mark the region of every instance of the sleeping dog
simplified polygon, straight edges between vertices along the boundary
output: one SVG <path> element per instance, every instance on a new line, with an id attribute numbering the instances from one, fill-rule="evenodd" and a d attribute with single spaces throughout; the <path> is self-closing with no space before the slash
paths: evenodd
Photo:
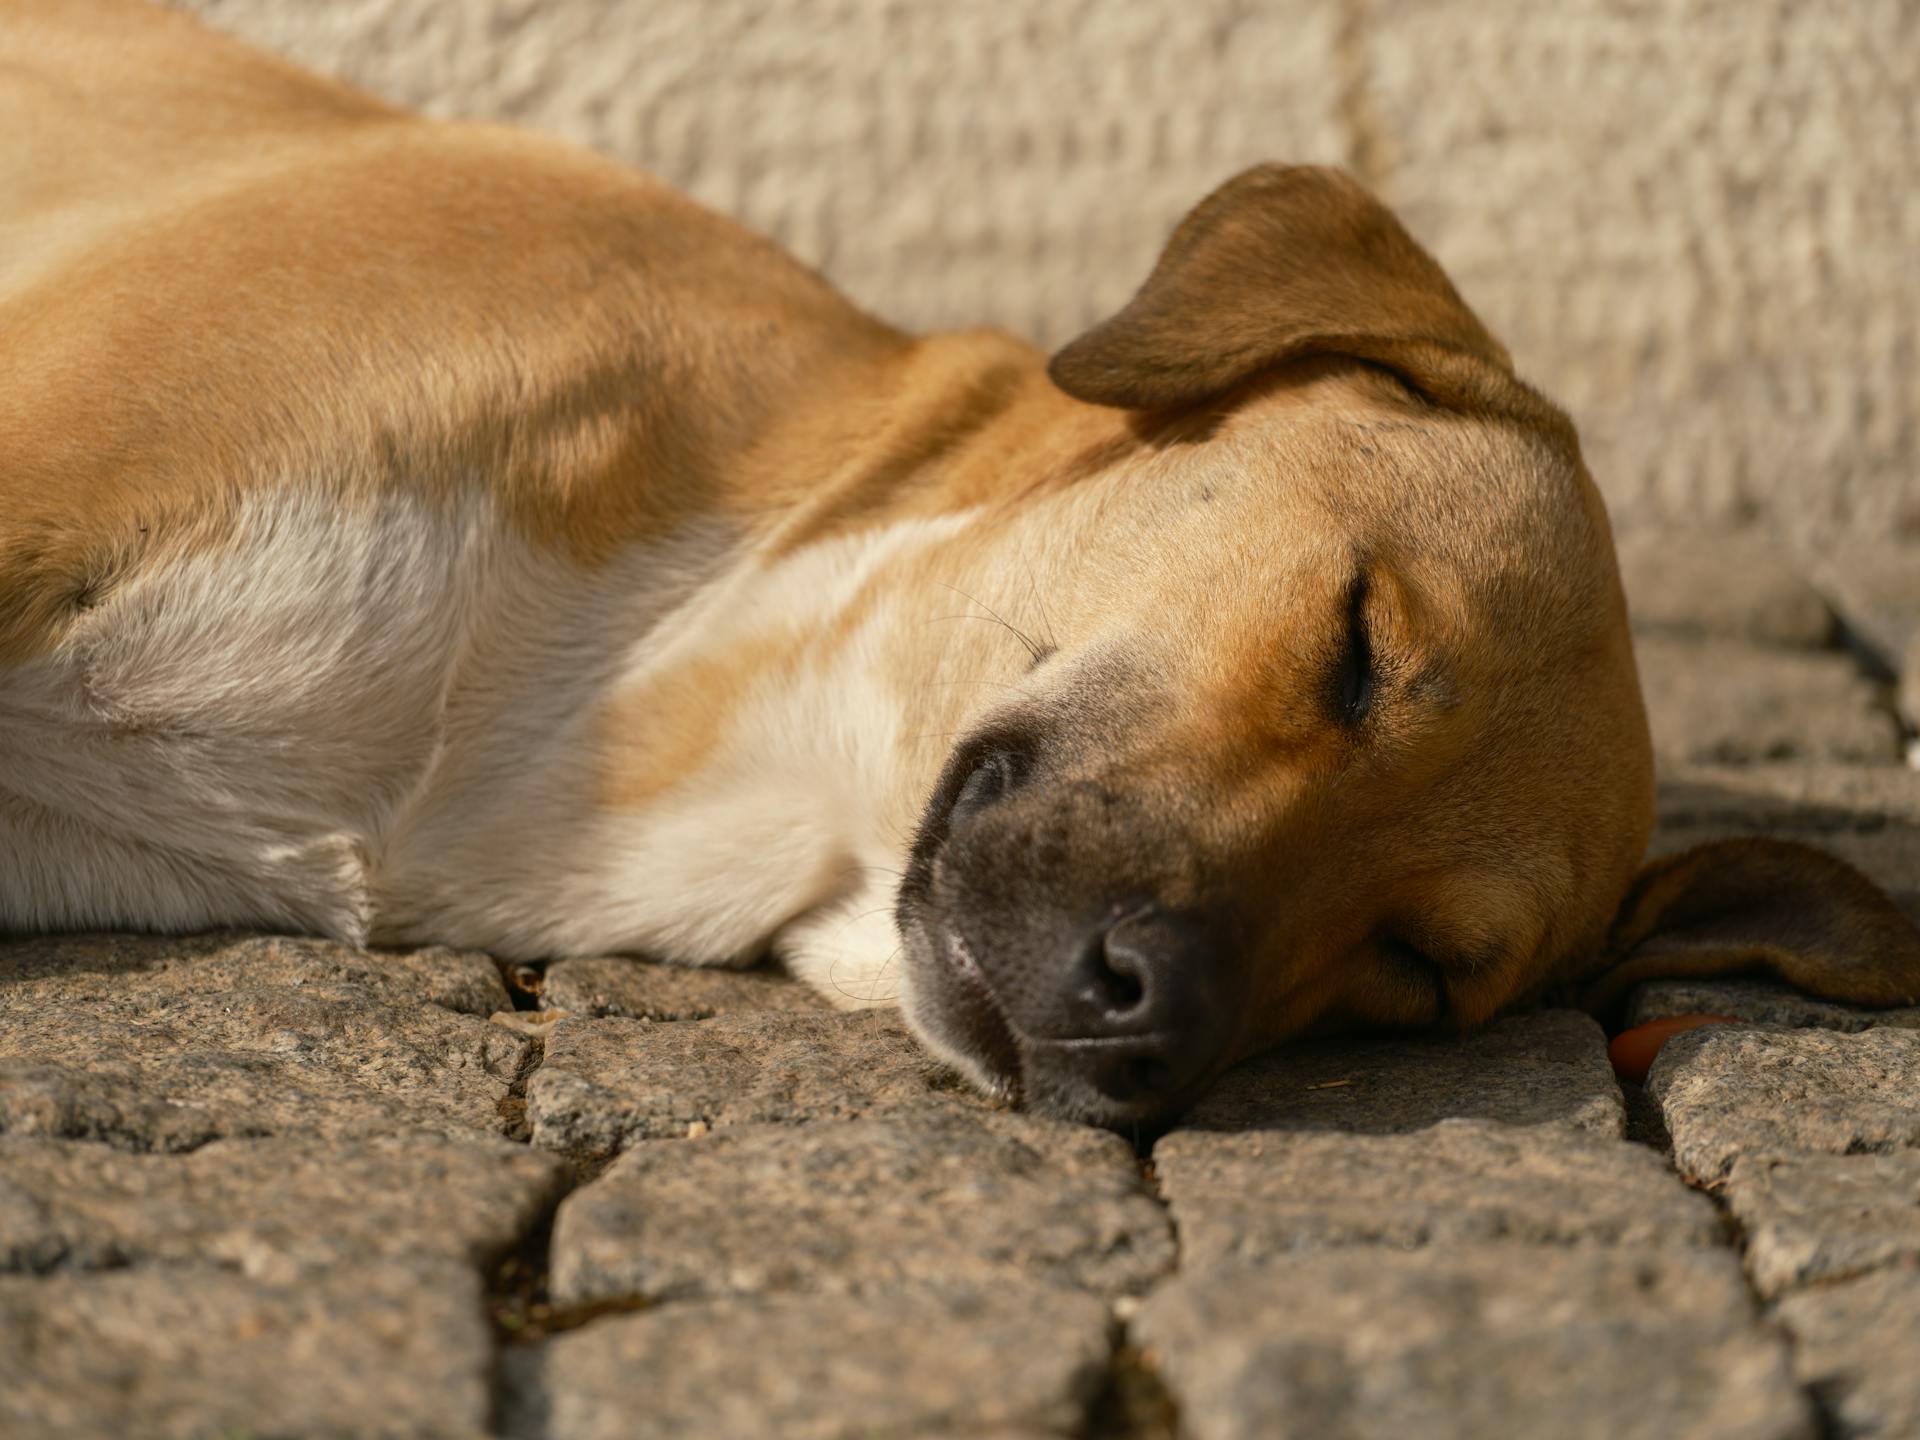
<path id="1" fill-rule="evenodd" d="M 1548 984 L 1765 967 L 1826 996 L 1909 1003 L 1920 989 L 1920 936 L 1885 896 L 1834 859 L 1784 843 L 1719 844 L 1636 872 L 1652 827 L 1652 760 L 1608 523 L 1567 418 L 1524 382 L 1436 265 L 1354 181 L 1328 169 L 1261 167 L 1227 182 L 1184 219 L 1133 301 L 1050 359 L 1003 333 L 905 334 L 860 311 L 779 250 L 654 181 L 562 144 L 494 127 L 421 121 L 139 3 L 16 0 L 0 19 L 0 366 L 0 929 L 275 927 L 381 946 L 438 942 L 527 959 L 609 951 L 728 966 L 771 954 L 841 1004 L 899 1002 L 922 1040 L 975 1082 L 1054 1113 L 1121 1125 L 1169 1115 L 1234 1060 L 1309 1030 L 1472 1024 Z"/>

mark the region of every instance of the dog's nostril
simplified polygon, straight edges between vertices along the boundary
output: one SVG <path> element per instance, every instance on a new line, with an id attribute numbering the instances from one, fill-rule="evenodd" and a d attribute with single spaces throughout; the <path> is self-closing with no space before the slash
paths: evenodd
<path id="1" fill-rule="evenodd" d="M 1145 986 L 1138 972 L 1138 959 L 1122 950 L 1117 952 L 1111 942 L 1111 931 L 1099 941 L 1099 952 L 1094 961 L 1106 1008 L 1116 1013 L 1126 1013 L 1136 1008 L 1145 997 Z"/>
<path id="2" fill-rule="evenodd" d="M 1007 751 L 989 751 L 967 776 L 956 795 L 949 812 L 948 825 L 952 828 L 1000 799 L 1012 789 L 1017 778 L 1015 762 Z"/>

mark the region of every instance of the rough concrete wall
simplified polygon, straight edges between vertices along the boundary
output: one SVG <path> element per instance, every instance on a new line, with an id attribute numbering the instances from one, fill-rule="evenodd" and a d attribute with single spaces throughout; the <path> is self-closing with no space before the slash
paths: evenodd
<path id="1" fill-rule="evenodd" d="M 1797 539 L 1920 531 L 1920 7 L 1903 0 L 1562 0 L 1294 0 L 1092 4 L 1090 0 L 782 0 L 332 0 L 189 0 L 216 24 L 395 100 L 439 114 L 505 119 L 570 136 L 659 174 L 781 240 L 879 313 L 913 327 L 995 322 L 1055 344 L 1125 300 L 1178 216 L 1216 182 L 1262 158 L 1347 163 L 1382 192 L 1450 270 L 1529 375 L 1575 411 L 1595 472 L 1621 521 L 1759 522 Z"/>

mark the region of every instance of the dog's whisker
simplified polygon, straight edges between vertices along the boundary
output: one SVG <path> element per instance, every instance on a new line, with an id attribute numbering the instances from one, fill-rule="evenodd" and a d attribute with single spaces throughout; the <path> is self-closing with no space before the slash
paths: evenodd
<path id="1" fill-rule="evenodd" d="M 1051 651 L 1058 649 L 1058 632 L 1037 582 L 1037 577 L 1030 562 L 1023 562 L 1028 574 L 1030 595 L 1039 611 L 1045 630 L 1047 649 Z"/>
<path id="2" fill-rule="evenodd" d="M 978 605 L 989 613 L 984 617 L 970 617 L 983 619 L 989 617 L 1001 625 L 1017 638 L 1028 651 L 1031 658 L 1037 662 L 1045 655 L 1044 648 L 982 600 L 959 587 L 941 582 L 943 586 L 961 595 L 971 603 Z"/>

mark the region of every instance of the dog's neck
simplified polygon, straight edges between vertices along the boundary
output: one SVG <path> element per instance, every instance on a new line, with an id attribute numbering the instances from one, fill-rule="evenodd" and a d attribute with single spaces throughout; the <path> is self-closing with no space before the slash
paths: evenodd
<path id="1" fill-rule="evenodd" d="M 1047 631 L 1046 603 L 1073 524 L 1120 454 L 1140 445 L 1120 415 L 1071 402 L 1047 383 L 1038 351 L 1002 335 L 933 336 L 887 365 L 848 365 L 713 473 L 719 504 L 601 562 L 584 588 L 545 575 L 510 588 L 543 615 L 498 610 L 531 668 L 495 661 L 485 675 L 518 674 L 510 693 L 489 682 L 455 689 L 445 747 L 378 867 L 375 935 L 396 940 L 449 933 L 481 874 L 495 887 L 490 929 L 463 938 L 504 951 L 636 950 L 695 961 L 748 960 L 772 944 L 797 969 L 865 999 L 891 999 L 892 893 L 928 792 L 955 734 L 1023 677 Z"/>

